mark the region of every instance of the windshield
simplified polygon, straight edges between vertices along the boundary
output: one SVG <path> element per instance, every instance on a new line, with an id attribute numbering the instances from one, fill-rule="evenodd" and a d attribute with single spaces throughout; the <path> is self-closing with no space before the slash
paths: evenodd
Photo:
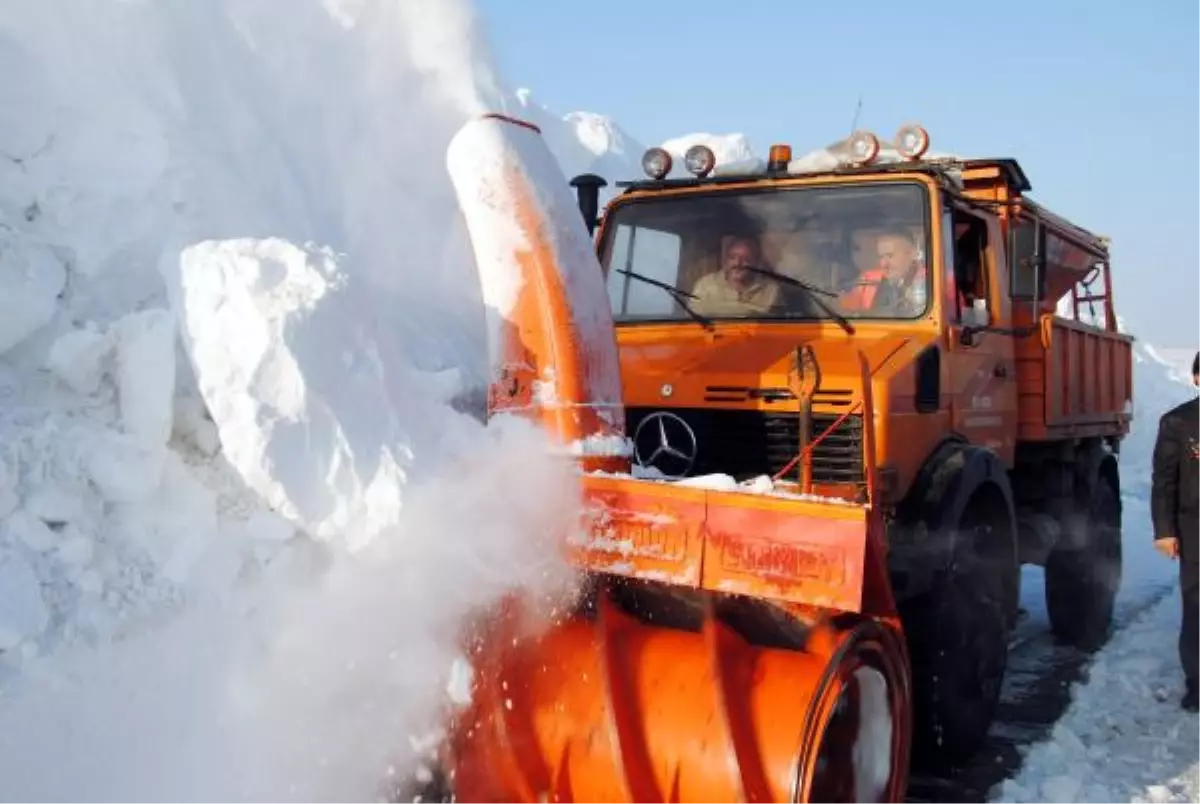
<path id="1" fill-rule="evenodd" d="M 888 183 L 683 194 L 616 205 L 610 212 L 600 253 L 616 322 L 741 319 L 831 320 L 848 327 L 848 320 L 917 318 L 925 314 L 932 296 L 927 261 L 928 199 L 924 186 L 914 183 Z"/>

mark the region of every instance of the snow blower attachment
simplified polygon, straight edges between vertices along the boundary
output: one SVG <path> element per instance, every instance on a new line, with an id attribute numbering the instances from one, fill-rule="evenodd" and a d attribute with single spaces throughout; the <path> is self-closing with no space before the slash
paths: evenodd
<path id="1" fill-rule="evenodd" d="M 883 523 L 876 498 L 873 406 L 867 359 L 857 352 L 858 377 L 850 407 L 862 417 L 865 496 L 859 503 L 765 490 L 724 489 L 632 477 L 616 339 L 603 273 L 569 190 L 535 126 L 491 114 L 466 124 L 449 147 L 448 164 L 474 248 L 489 317 L 492 369 L 489 414 L 529 416 L 547 429 L 581 467 L 582 516 L 577 531 L 563 534 L 563 548 L 588 580 L 576 610 L 550 627 L 530 630 L 514 597 L 489 618 L 470 654 L 474 665 L 473 701 L 454 721 L 442 759 L 453 797 L 463 801 L 901 801 L 907 785 L 911 713 L 908 657 L 885 566 Z M 812 350 L 801 346 L 792 355 L 797 412 L 806 417 L 820 367 Z M 806 466 L 819 435 L 796 442 L 797 463 Z"/>

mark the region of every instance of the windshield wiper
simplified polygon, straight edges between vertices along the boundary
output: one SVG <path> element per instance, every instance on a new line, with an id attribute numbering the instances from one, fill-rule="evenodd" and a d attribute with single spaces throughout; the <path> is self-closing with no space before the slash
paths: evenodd
<path id="1" fill-rule="evenodd" d="M 788 285 L 800 288 L 806 291 L 816 304 L 820 306 L 822 310 L 834 320 L 849 334 L 854 334 L 854 327 L 845 317 L 835 311 L 818 297 L 823 296 L 837 299 L 837 294 L 833 292 L 810 284 L 785 274 L 752 266 L 740 266 L 745 270 L 780 281 Z"/>
<path id="2" fill-rule="evenodd" d="M 625 269 L 616 269 L 618 272 L 660 288 L 668 292 L 683 309 L 695 320 L 707 329 L 713 329 L 712 321 L 694 310 L 684 301 L 684 297 L 695 299 L 699 298 L 693 294 L 682 291 L 671 285 Z"/>
<path id="3" fill-rule="evenodd" d="M 742 269 L 768 277 L 780 280 L 787 284 L 803 288 L 813 293 L 825 296 L 829 298 L 837 298 L 836 293 L 805 282 L 786 274 L 782 274 L 775 271 L 765 269 L 754 266 L 741 266 Z"/>

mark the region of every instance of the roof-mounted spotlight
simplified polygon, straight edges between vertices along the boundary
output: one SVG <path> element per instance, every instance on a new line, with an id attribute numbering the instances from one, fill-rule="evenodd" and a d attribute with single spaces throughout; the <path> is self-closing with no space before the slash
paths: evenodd
<path id="1" fill-rule="evenodd" d="M 715 154 L 708 146 L 701 144 L 695 144 L 688 149 L 684 156 L 685 166 L 688 171 L 699 178 L 703 178 L 709 174 L 715 166 Z"/>
<path id="2" fill-rule="evenodd" d="M 880 142 L 874 134 L 868 131 L 857 131 L 851 136 L 849 143 L 850 161 L 856 165 L 866 165 L 872 162 L 877 156 L 880 150 Z"/>
<path id="3" fill-rule="evenodd" d="M 930 144 L 929 134 L 922 126 L 915 124 L 908 124 L 901 127 L 898 131 L 894 141 L 897 151 L 905 158 L 911 160 L 919 160 L 927 151 Z"/>
<path id="4" fill-rule="evenodd" d="M 672 158 L 669 152 L 660 147 L 652 147 L 645 152 L 641 161 L 642 168 L 649 177 L 655 180 L 660 180 L 669 174 L 672 166 Z"/>

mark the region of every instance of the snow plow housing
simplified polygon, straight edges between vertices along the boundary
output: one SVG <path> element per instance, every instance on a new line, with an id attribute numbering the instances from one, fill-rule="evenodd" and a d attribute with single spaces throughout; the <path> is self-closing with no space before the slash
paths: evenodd
<path id="1" fill-rule="evenodd" d="M 515 597 L 471 633 L 475 681 L 472 704 L 455 717 L 443 760 L 456 800 L 903 800 L 912 752 L 937 764 L 963 759 L 984 739 L 998 698 L 1023 560 L 1045 564 L 1051 624 L 1062 639 L 1090 646 L 1103 641 L 1120 575 L 1120 513 L 1116 449 L 1130 422 L 1132 339 L 1115 331 L 1106 244 L 1024 198 L 1030 185 L 1012 160 L 871 162 L 816 171 L 791 169 L 776 147 L 766 168 L 710 177 L 712 154 L 693 178 L 634 181 L 608 206 L 592 247 L 596 177 L 575 179 L 586 228 L 563 218 L 571 198 L 534 126 L 495 115 L 467 124 L 450 149 L 449 164 L 472 239 L 492 323 L 492 415 L 521 415 L 541 421 L 581 466 L 582 518 L 563 548 L 590 581 L 577 609 L 548 628 L 532 628 Z M 885 217 L 897 209 L 924 260 L 927 302 L 916 315 L 852 317 L 831 309 L 829 229 L 863 212 Z M 720 272 L 733 222 L 736 236 L 757 238 L 764 262 L 783 264 L 786 240 L 815 234 L 826 243 L 787 288 L 804 297 L 804 314 L 699 314 L 688 305 L 705 273 Z M 1081 305 L 1100 302 L 1107 317 L 1098 325 L 1077 320 Z M 630 304 L 630 282 L 649 286 L 640 308 Z M 1062 295 L 1070 294 L 1076 321 L 1055 314 Z"/>

